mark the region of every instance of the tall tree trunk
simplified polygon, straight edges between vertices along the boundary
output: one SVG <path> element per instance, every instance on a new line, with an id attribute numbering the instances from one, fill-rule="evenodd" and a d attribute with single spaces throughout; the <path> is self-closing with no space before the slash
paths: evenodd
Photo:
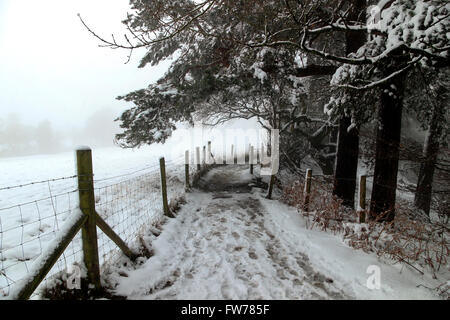
<path id="1" fill-rule="evenodd" d="M 439 151 L 441 135 L 443 127 L 445 105 L 440 101 L 435 101 L 429 129 L 424 143 L 423 156 L 419 173 L 417 186 L 415 196 L 414 203 L 417 208 L 424 211 L 428 216 L 430 211 L 432 192 L 432 186 L 434 173 Z"/>
<path id="2" fill-rule="evenodd" d="M 335 176 L 334 181 L 333 194 L 342 199 L 344 205 L 353 208 L 354 206 L 354 198 L 356 187 L 356 180 L 358 160 L 359 150 L 359 134 L 356 129 L 351 130 L 351 132 L 346 132 L 351 123 L 351 119 L 345 116 L 340 119 L 339 126 L 337 149 L 335 168 Z"/>
<path id="3" fill-rule="evenodd" d="M 359 134 L 356 129 L 349 132 L 347 130 L 351 123 L 351 118 L 347 116 L 343 115 L 339 122 L 337 149 L 336 154 L 334 183 L 333 190 L 333 194 L 343 200 L 343 204 L 352 208 L 354 207 L 354 198 L 356 187 L 356 180 L 359 151 Z M 346 32 L 346 53 L 349 54 L 357 51 L 366 41 L 366 34 L 361 32 Z M 353 0 L 352 3 L 353 6 L 349 15 L 349 19 L 355 21 L 364 21 L 365 17 L 366 4 L 366 0 Z"/>
<path id="4" fill-rule="evenodd" d="M 401 130 L 402 109 L 404 89 L 404 76 L 398 76 L 390 81 L 381 88 L 382 92 L 378 116 L 379 124 L 377 128 L 375 167 L 370 209 L 370 219 L 381 221 L 392 221 L 395 216 L 395 208 L 399 154 Z M 392 70 L 389 70 L 387 74 L 391 74 Z"/>

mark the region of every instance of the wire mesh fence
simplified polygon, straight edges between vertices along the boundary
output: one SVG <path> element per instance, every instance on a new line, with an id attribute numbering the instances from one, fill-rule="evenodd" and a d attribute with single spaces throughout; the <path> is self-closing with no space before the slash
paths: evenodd
<path id="1" fill-rule="evenodd" d="M 76 210 L 78 202 L 78 190 L 74 188 L 76 176 L 61 178 L 35 182 L 9 187 L 0 188 L 0 265 L 1 269 L 0 284 L 0 297 L 8 295 L 12 285 L 28 273 L 33 262 L 43 251 L 48 244 L 55 236 L 61 224 Z M 52 270 L 52 274 L 62 270 L 70 259 L 71 254 L 67 252 Z M 13 202 L 26 199 L 28 200 L 17 204 Z M 21 196 L 17 196 L 19 192 Z"/>
<path id="2" fill-rule="evenodd" d="M 157 164 L 148 168 L 146 173 L 131 178 L 127 178 L 123 176 L 121 181 L 99 187 L 94 187 L 96 198 L 96 211 L 119 236 L 126 243 L 130 243 L 134 241 L 138 235 L 142 233 L 145 228 L 157 222 L 163 215 L 163 207 L 161 199 L 159 167 Z M 178 177 L 181 173 L 183 157 L 176 160 L 167 162 L 167 178 L 171 187 L 169 193 L 172 198 L 179 196 L 184 190 L 184 184 Z M 114 258 L 119 251 L 116 246 L 101 230 L 98 234 L 98 241 L 100 264 Z M 101 181 L 97 181 L 96 184 L 112 180 L 108 178 Z"/>
<path id="3" fill-rule="evenodd" d="M 9 296 L 16 282 L 33 277 L 33 264 L 48 253 L 44 252 L 57 237 L 66 220 L 71 224 L 71 217 L 80 212 L 78 179 L 83 176 L 74 175 L 66 177 L 22 183 L 12 186 L 0 186 L 0 298 Z M 155 160 L 154 164 L 135 170 L 127 170 L 125 174 L 96 178 L 93 172 L 95 210 L 120 239 L 128 245 L 132 245 L 145 230 L 164 216 L 160 170 L 160 166 Z M 165 162 L 165 168 L 169 199 L 169 203 L 184 195 L 187 180 L 191 180 L 201 172 L 195 164 L 200 163 L 203 168 L 220 158 L 219 154 L 208 143 L 208 149 L 204 146 L 201 160 L 193 150 L 189 153 L 189 179 L 185 179 L 185 155 Z M 83 260 L 83 243 L 80 231 L 76 236 L 68 238 L 70 242 L 56 262 L 30 298 L 40 298 L 41 289 L 54 285 L 58 278 L 67 274 L 73 264 L 80 264 Z M 120 250 L 114 242 L 98 228 L 97 239 L 100 266 L 115 259 Z"/>
<path id="4" fill-rule="evenodd" d="M 55 237 L 61 226 L 79 207 L 77 175 L 72 176 L 1 187 L 0 188 L 0 299 L 8 296 L 16 283 L 25 278 L 30 271 L 31 266 Z M 133 242 L 142 230 L 162 217 L 162 205 L 160 193 L 159 165 L 155 164 L 125 174 L 94 180 L 96 211 L 126 243 Z M 40 288 L 47 287 L 57 276 L 67 271 L 71 265 L 83 261 L 82 241 L 80 231 L 73 239 L 33 295 L 32 298 L 39 297 Z M 172 198 L 180 195 L 184 190 L 183 180 L 179 178 L 184 172 L 184 157 L 166 162 L 169 188 L 169 194 Z M 118 247 L 99 229 L 98 236 L 99 257 L 100 265 L 113 258 L 119 251 Z"/>

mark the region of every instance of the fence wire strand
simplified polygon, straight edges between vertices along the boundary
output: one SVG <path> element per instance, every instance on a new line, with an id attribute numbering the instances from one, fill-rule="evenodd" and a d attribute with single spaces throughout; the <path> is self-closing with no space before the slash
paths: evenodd
<path id="1" fill-rule="evenodd" d="M 27 276 L 33 263 L 43 252 L 54 238 L 63 222 L 71 216 L 78 206 L 78 188 L 74 186 L 78 175 L 33 182 L 0 188 L 0 298 L 8 296 L 13 285 Z M 120 175 L 94 180 L 94 187 L 96 210 L 112 229 L 128 244 L 133 243 L 138 235 L 143 234 L 145 227 L 157 221 L 163 216 L 162 203 L 160 193 L 160 175 L 159 164 L 154 164 L 144 168 Z M 81 262 L 83 257 L 81 236 L 80 231 L 70 243 L 31 298 L 39 298 L 40 288 L 51 286 L 57 276 L 67 272 L 69 266 Z M 184 156 L 167 161 L 166 166 L 169 196 L 178 197 L 184 190 L 184 180 L 179 178 L 184 172 Z M 114 258 L 121 250 L 98 228 L 98 242 L 100 265 Z"/>

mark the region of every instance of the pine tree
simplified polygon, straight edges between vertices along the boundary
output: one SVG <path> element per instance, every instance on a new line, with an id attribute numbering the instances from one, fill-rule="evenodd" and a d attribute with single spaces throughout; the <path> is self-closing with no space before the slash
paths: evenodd
<path id="1" fill-rule="evenodd" d="M 353 100 L 353 105 L 357 105 L 358 91 L 370 91 L 372 95 L 380 96 L 377 116 L 378 124 L 375 162 L 374 183 L 372 191 L 370 211 L 372 218 L 381 221 L 389 221 L 393 219 L 395 214 L 395 206 L 401 125 L 405 82 L 408 72 L 420 65 L 425 68 L 429 67 L 438 68 L 448 68 L 449 64 L 448 46 L 449 40 L 446 36 L 444 30 L 448 30 L 449 24 L 447 17 L 450 10 L 450 5 L 444 1 L 420 1 L 399 0 L 387 2 L 382 1 L 379 3 L 381 10 L 381 19 L 378 27 L 371 30 L 370 39 L 358 51 L 353 57 L 346 57 L 333 56 L 319 50 L 304 45 L 306 50 L 327 58 L 344 63 L 338 70 L 334 76 L 333 83 L 343 89 L 333 102 L 336 108 L 348 104 L 348 100 Z M 349 26 L 333 25 L 316 29 L 313 33 L 322 32 L 327 29 L 345 29 Z M 362 108 L 360 99 L 358 108 Z M 355 26 L 352 30 L 359 29 Z"/>
<path id="2" fill-rule="evenodd" d="M 343 204 L 352 208 L 354 207 L 354 199 L 356 187 L 356 179 L 358 163 L 359 147 L 359 134 L 356 127 L 349 131 L 351 124 L 351 115 L 341 114 L 339 122 L 336 157 L 335 174 L 334 179 L 333 194 L 343 200 Z M 365 44 L 367 35 L 363 32 L 356 32 L 348 31 L 346 34 L 346 52 L 347 56 L 356 52 L 359 48 Z M 366 0 L 354 0 L 351 4 L 348 19 L 364 23 L 366 18 Z"/>

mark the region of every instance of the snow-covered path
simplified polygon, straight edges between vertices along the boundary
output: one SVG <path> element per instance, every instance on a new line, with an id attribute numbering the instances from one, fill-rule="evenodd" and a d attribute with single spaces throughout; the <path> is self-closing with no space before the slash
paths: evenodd
<path id="1" fill-rule="evenodd" d="M 307 299 L 328 298 L 335 299 L 350 298 L 333 286 L 333 280 L 318 272 L 314 271 L 306 255 L 301 252 L 300 248 L 294 247 L 289 240 L 279 236 L 282 232 L 271 231 L 265 224 L 267 213 L 256 194 L 250 194 L 248 168 L 239 169 L 233 166 L 224 166 L 212 170 L 200 183 L 208 190 L 198 190 L 188 195 L 188 204 L 178 213 L 178 217 L 165 226 L 163 234 L 153 242 L 154 256 L 146 263 L 144 268 L 138 269 L 122 279 L 116 293 L 132 298 L 165 299 Z"/>
<path id="2" fill-rule="evenodd" d="M 343 244 L 337 236 L 305 228 L 301 217 L 293 210 L 277 202 L 264 199 L 264 193 L 261 189 L 248 187 L 252 178 L 248 173 L 248 168 L 228 165 L 215 168 L 206 175 L 199 184 L 200 188 L 186 195 L 187 202 L 173 219 L 147 237 L 154 255 L 137 266 L 120 266 L 108 276 L 116 286 L 115 293 L 133 299 L 350 299 L 432 299 L 433 295 L 424 289 L 416 286 L 424 281 L 411 271 L 380 263 L 376 257 L 352 249 Z M 379 265 L 382 273 L 382 286 L 380 290 L 369 290 L 365 284 L 368 276 L 366 272 L 368 265 Z"/>

